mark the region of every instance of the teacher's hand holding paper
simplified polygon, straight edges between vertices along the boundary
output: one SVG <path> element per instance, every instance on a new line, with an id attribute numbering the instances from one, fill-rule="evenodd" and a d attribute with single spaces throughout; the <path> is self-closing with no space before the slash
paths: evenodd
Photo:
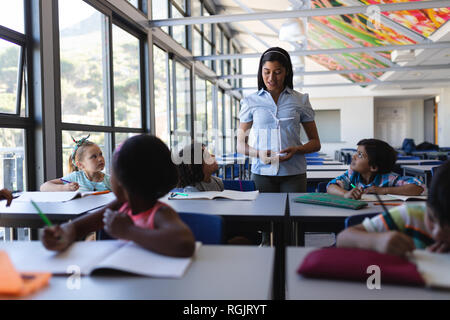
<path id="1" fill-rule="evenodd" d="M 111 236 L 115 238 L 127 239 L 129 232 L 130 227 L 134 225 L 133 221 L 131 219 L 127 214 L 116 211 L 110 209 L 106 209 L 103 218 L 104 228 L 107 233 Z"/>
<path id="2" fill-rule="evenodd" d="M 279 161 L 281 162 L 286 161 L 290 159 L 298 152 L 298 148 L 294 146 L 293 147 L 289 147 L 284 149 L 279 152 Z"/>

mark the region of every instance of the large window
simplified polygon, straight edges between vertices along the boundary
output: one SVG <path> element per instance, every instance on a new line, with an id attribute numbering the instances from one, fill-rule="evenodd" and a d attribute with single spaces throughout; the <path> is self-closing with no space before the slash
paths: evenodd
<path id="1" fill-rule="evenodd" d="M 206 144 L 207 140 L 207 132 L 208 128 L 207 117 L 207 98 L 206 85 L 206 81 L 196 76 L 195 79 L 196 100 L 195 107 L 196 112 L 195 121 L 195 130 L 194 134 L 195 134 L 194 138 L 197 140 L 201 139 L 201 142 Z"/>
<path id="2" fill-rule="evenodd" d="M 173 146 L 177 146 L 178 144 L 185 145 L 190 142 L 191 132 L 191 101 L 190 70 L 177 61 L 174 61 L 175 76 L 172 84 L 173 86 L 173 91 L 172 102 L 174 118 L 174 133 Z"/>
<path id="3" fill-rule="evenodd" d="M 169 4 L 168 0 L 153 0 L 151 1 L 152 9 L 152 17 L 154 20 L 161 19 L 165 19 L 169 18 Z M 162 27 L 161 29 L 167 33 L 169 33 L 169 28 L 167 27 Z"/>
<path id="4" fill-rule="evenodd" d="M 29 177 L 27 163 L 28 155 L 33 153 L 30 138 L 33 134 L 33 123 L 29 117 L 28 85 L 29 81 L 28 59 L 30 43 L 25 33 L 25 10 L 29 10 L 29 7 L 24 7 L 24 1 L 16 0 L 2 6 L 0 13 L 0 188 L 6 188 L 12 190 L 27 190 Z"/>
<path id="5" fill-rule="evenodd" d="M 157 46 L 153 46 L 153 55 L 154 77 L 154 94 L 155 116 L 155 134 L 168 145 L 170 145 L 169 140 L 169 130 L 170 126 L 169 124 L 170 118 L 169 111 L 168 86 L 170 73 L 168 71 L 168 54 Z"/>
<path id="6" fill-rule="evenodd" d="M 140 73 L 139 52 L 139 39 L 117 26 L 113 25 L 113 54 L 114 86 L 115 126 L 140 128 L 142 126 L 141 111 Z"/>
<path id="7" fill-rule="evenodd" d="M 63 122 L 103 125 L 107 124 L 105 118 L 108 100 L 108 74 L 109 56 L 104 54 L 108 52 L 103 30 L 109 25 L 109 18 L 83 1 L 79 0 L 59 1 L 60 56 L 61 78 L 61 98 L 62 118 Z"/>
<path id="8" fill-rule="evenodd" d="M 141 42 L 145 36 L 138 31 L 125 26 L 122 22 L 117 20 L 109 9 L 96 2 L 77 0 L 58 2 L 58 18 L 59 24 L 61 104 L 62 154 L 63 174 L 67 173 L 67 163 L 73 145 L 72 136 L 77 139 L 90 134 L 90 140 L 99 144 L 105 156 L 106 162 L 105 172 L 109 171 L 112 149 L 128 136 L 144 132 L 145 103 L 143 97 L 145 93 L 142 74 Z"/>

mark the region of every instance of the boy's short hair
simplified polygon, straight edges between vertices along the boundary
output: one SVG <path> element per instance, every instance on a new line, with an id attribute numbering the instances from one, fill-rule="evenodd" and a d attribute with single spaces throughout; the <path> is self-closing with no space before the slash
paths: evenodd
<path id="1" fill-rule="evenodd" d="M 182 150 L 179 151 L 179 157 L 183 160 L 177 166 L 179 177 L 178 187 L 183 188 L 187 186 L 193 186 L 197 183 L 203 181 L 204 177 L 203 168 L 203 148 L 206 146 L 198 142 L 194 142 L 189 145 L 185 146 Z M 196 153 L 201 150 L 201 157 L 202 161 L 198 164 L 195 158 Z"/>
<path id="2" fill-rule="evenodd" d="M 142 197 L 151 197 L 155 200 L 163 196 L 176 186 L 178 179 L 178 175 L 176 167 L 173 163 L 171 157 L 171 153 L 165 143 L 158 138 L 152 135 L 143 134 L 131 137 L 124 142 L 116 151 L 113 158 L 113 166 L 114 174 L 123 186 L 129 193 L 138 195 Z"/>
<path id="3" fill-rule="evenodd" d="M 377 167 L 378 169 L 377 173 L 383 174 L 390 173 L 393 169 L 397 159 L 397 151 L 387 143 L 381 140 L 375 139 L 362 139 L 356 144 L 359 146 L 364 146 L 366 152 L 368 156 L 369 164 L 371 166 Z"/>
<path id="4" fill-rule="evenodd" d="M 433 211 L 433 216 L 437 219 L 438 223 L 442 225 L 446 225 L 450 226 L 450 161 L 446 161 L 445 163 L 438 167 L 433 176 L 430 187 L 428 191 L 428 195 L 427 204 Z"/>

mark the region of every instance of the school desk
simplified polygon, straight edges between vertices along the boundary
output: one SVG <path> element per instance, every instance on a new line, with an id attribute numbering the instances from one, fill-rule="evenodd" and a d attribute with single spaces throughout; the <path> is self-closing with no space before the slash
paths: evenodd
<path id="1" fill-rule="evenodd" d="M 242 222 L 251 222 L 254 230 L 258 230 L 258 226 L 265 226 L 270 223 L 272 227 L 274 238 L 274 244 L 276 248 L 275 260 L 277 261 L 274 283 L 276 290 L 275 297 L 281 299 L 284 295 L 284 249 L 285 245 L 290 238 L 286 208 L 287 198 L 287 193 L 260 193 L 255 201 L 214 200 L 168 200 L 168 195 L 161 198 L 159 200 L 170 205 L 176 212 L 200 213 L 218 215 L 224 217 L 226 221 L 230 220 Z"/>
<path id="2" fill-rule="evenodd" d="M 286 282 L 287 291 L 286 300 L 306 300 L 311 299 L 330 300 L 387 300 L 391 299 L 404 300 L 431 300 L 450 299 L 450 291 L 429 289 L 428 288 L 396 285 L 392 284 L 384 284 L 381 279 L 381 289 L 368 289 L 365 282 L 357 282 L 342 280 L 316 279 L 303 277 L 296 272 L 301 263 L 307 254 L 316 248 L 287 247 L 287 264 Z"/>
<path id="3" fill-rule="evenodd" d="M 351 209 L 327 206 L 295 202 L 294 199 L 303 193 L 288 193 L 289 203 L 289 216 L 293 230 L 292 235 L 292 243 L 300 246 L 304 246 L 304 238 L 306 232 L 332 232 L 337 233 L 344 229 L 344 223 L 346 218 L 352 215 L 383 212 L 383 208 L 378 205 L 374 205 L 374 203 L 368 202 L 368 207 L 356 210 Z"/>
<path id="4" fill-rule="evenodd" d="M 82 276 L 79 289 L 70 290 L 67 285 L 69 277 L 65 276 L 53 276 L 50 280 L 50 286 L 24 299 L 35 299 L 42 300 L 51 299 L 58 300 L 77 299 L 114 300 L 125 300 L 129 299 L 138 300 L 228 300 L 260 300 L 271 299 L 272 279 L 275 249 L 270 247 L 215 245 L 202 245 L 198 250 L 190 266 L 181 279 L 169 279 L 133 276 L 123 274 L 90 276 Z M 30 245 L 42 246 L 40 242 L 32 241 Z M 6 298 L 0 295 L 0 299 Z"/>
<path id="5" fill-rule="evenodd" d="M 344 163 L 336 160 L 325 160 L 324 162 L 323 160 L 323 165 L 344 165 Z"/>
<path id="6" fill-rule="evenodd" d="M 112 192 L 107 194 L 87 196 L 82 198 L 77 198 L 69 201 L 61 202 L 39 202 L 37 203 L 40 208 L 52 223 L 59 224 L 75 218 L 87 212 L 105 205 L 114 200 L 116 198 Z M 30 202 L 21 202 L 13 200 L 10 207 L 6 207 L 6 201 L 0 201 L 0 226 L 14 228 L 28 228 L 35 229 L 45 227 L 45 222 L 41 219 L 36 210 Z M 36 238 L 37 233 L 33 230 L 32 234 L 34 234 L 33 238 Z"/>
<path id="7" fill-rule="evenodd" d="M 431 172 L 433 167 L 436 167 L 440 165 L 402 165 L 401 167 L 403 170 L 403 175 L 406 176 L 414 176 L 423 177 L 425 185 L 429 188 L 431 181 Z"/>
<path id="8" fill-rule="evenodd" d="M 310 183 L 314 183 L 325 182 L 337 177 L 343 174 L 346 170 L 347 169 L 343 170 L 323 171 L 311 171 L 307 170 L 307 182 Z"/>
<path id="9" fill-rule="evenodd" d="M 321 165 L 307 165 L 307 171 L 336 171 L 345 170 L 345 171 L 349 169 L 349 165 L 345 165 L 341 164 L 337 165 L 328 165 L 325 164 Z"/>
<path id="10" fill-rule="evenodd" d="M 421 159 L 417 160 L 405 159 L 407 160 L 397 160 L 396 163 L 398 165 L 419 165 L 419 163 L 422 163 L 426 165 L 427 162 L 434 162 L 437 160 L 425 160 Z"/>

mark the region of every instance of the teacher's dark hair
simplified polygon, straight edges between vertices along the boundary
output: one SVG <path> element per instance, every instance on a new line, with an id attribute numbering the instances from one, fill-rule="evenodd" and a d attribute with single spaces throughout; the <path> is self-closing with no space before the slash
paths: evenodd
<path id="1" fill-rule="evenodd" d="M 261 57 L 260 60 L 258 72 L 258 90 L 263 89 L 267 90 L 263 80 L 262 73 L 262 68 L 266 61 L 276 61 L 280 63 L 286 70 L 286 75 L 284 85 L 292 89 L 293 89 L 293 69 L 291 60 L 289 55 L 287 51 L 279 47 L 273 47 L 266 50 Z"/>

